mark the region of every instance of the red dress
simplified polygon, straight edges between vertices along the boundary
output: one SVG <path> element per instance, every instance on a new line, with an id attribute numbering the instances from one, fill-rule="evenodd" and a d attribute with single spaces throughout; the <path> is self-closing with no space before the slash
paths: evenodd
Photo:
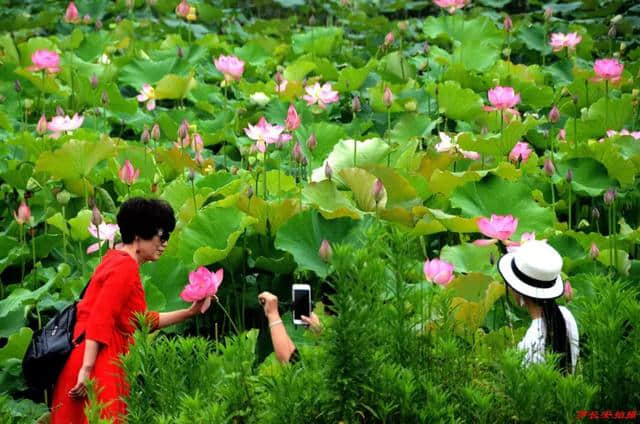
<path id="1" fill-rule="evenodd" d="M 126 413 L 126 406 L 122 398 L 128 394 L 128 389 L 123 372 L 118 362 L 120 355 L 127 352 L 135 330 L 134 313 L 146 312 L 145 294 L 141 283 L 137 261 L 125 252 L 117 250 L 109 250 L 95 271 L 84 297 L 77 305 L 77 320 L 74 332 L 74 338 L 85 332 L 85 338 L 99 342 L 100 346 L 91 376 L 96 382 L 99 401 L 107 406 L 102 410 L 102 418 L 112 418 L 118 424 Z M 73 350 L 58 379 L 53 391 L 51 424 L 75 424 L 88 423 L 83 410 L 87 399 L 73 399 L 67 394 L 77 381 L 77 376 L 83 361 L 85 342 L 83 341 Z M 154 311 L 147 314 L 152 322 L 153 328 L 157 327 L 159 315 Z"/>

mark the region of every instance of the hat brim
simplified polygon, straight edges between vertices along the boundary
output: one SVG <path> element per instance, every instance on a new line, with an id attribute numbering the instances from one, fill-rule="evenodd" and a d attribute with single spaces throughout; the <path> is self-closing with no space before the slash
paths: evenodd
<path id="1" fill-rule="evenodd" d="M 528 297 L 538 299 L 554 299 L 563 295 L 564 289 L 562 278 L 558 276 L 553 286 L 549 288 L 537 288 L 523 282 L 515 275 L 511 266 L 514 257 L 514 253 L 508 253 L 501 257 L 498 263 L 498 270 L 505 282 L 517 292 Z"/>

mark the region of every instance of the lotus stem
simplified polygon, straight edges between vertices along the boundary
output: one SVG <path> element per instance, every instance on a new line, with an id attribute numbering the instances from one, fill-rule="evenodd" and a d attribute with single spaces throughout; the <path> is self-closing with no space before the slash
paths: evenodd
<path id="1" fill-rule="evenodd" d="M 63 246 L 64 262 L 68 264 L 67 253 L 67 248 L 66 231 L 64 231 L 67 229 L 66 222 L 65 206 L 62 206 L 62 210 L 63 222 L 65 226 L 65 230 L 64 230 L 62 231 L 63 241 Z"/>
<path id="2" fill-rule="evenodd" d="M 353 158 L 353 163 L 354 169 L 356 166 L 356 160 L 357 146 L 357 142 L 354 138 Z"/>
<path id="3" fill-rule="evenodd" d="M 609 206 L 608 211 L 608 215 L 609 237 L 609 253 L 610 265 L 613 266 L 613 258 L 614 252 L 613 254 L 614 249 L 613 238 L 613 203 Z"/>
<path id="4" fill-rule="evenodd" d="M 194 179 L 191 180 L 192 191 L 192 195 L 194 206 L 194 217 L 197 213 L 197 206 L 196 199 L 195 186 Z"/>
<path id="5" fill-rule="evenodd" d="M 37 275 L 36 260 L 35 239 L 35 228 L 32 233 L 31 240 L 32 249 L 33 269 L 34 276 L 33 278 L 34 288 L 36 287 L 37 281 L 36 282 Z"/>
<path id="6" fill-rule="evenodd" d="M 609 129 L 608 128 L 608 109 L 609 105 L 608 86 L 608 80 L 605 80 L 605 130 Z"/>
<path id="7" fill-rule="evenodd" d="M 504 128 L 504 112 L 503 110 L 499 112 L 500 116 L 500 130 L 501 134 L 500 149 L 500 154 L 501 156 L 504 152 L 504 134 L 503 136 Z"/>
<path id="8" fill-rule="evenodd" d="M 614 266 L 617 271 L 618 258 L 617 251 L 617 224 L 616 226 L 617 219 L 617 215 L 615 199 L 612 205 L 612 220 L 613 242 L 613 250 Z"/>
<path id="9" fill-rule="evenodd" d="M 263 191 L 265 203 L 267 200 L 268 193 L 267 182 L 267 166 L 266 162 L 267 158 L 267 149 L 263 154 L 263 158 L 264 166 L 263 170 L 264 176 L 264 186 Z"/>
<path id="10" fill-rule="evenodd" d="M 389 147 L 389 152 L 387 158 L 387 166 L 390 167 L 391 146 L 391 139 L 390 128 L 391 124 L 390 109 L 390 105 L 387 109 L 387 139 Z M 354 146 L 355 144 L 355 139 L 354 141 Z"/>
<path id="11" fill-rule="evenodd" d="M 227 311 L 217 299 L 216 302 L 220 307 L 226 316 L 229 320 L 236 334 L 239 334 L 239 331 L 236 325 L 231 317 Z"/>
<path id="12" fill-rule="evenodd" d="M 22 223 L 19 227 L 20 231 L 19 232 L 19 242 L 24 244 L 26 248 L 26 240 L 24 232 L 24 227 Z M 24 281 L 25 267 L 25 263 L 24 256 L 21 255 L 21 282 Z"/>
<path id="13" fill-rule="evenodd" d="M 571 230 L 572 224 L 572 187 L 570 181 L 568 184 L 568 230 Z"/>
<path id="14" fill-rule="evenodd" d="M 586 79 L 584 83 L 585 85 L 586 103 L 587 108 L 588 108 L 590 104 L 589 101 L 589 85 L 587 80 Z"/>
<path id="15" fill-rule="evenodd" d="M 402 34 L 400 37 L 400 50 L 399 52 L 400 56 L 400 60 L 401 72 L 402 80 L 404 81 L 406 77 L 405 78 L 404 58 L 404 44 Z"/>
<path id="16" fill-rule="evenodd" d="M 102 258 L 102 245 L 100 242 L 100 238 L 99 225 L 96 225 L 96 232 L 98 240 L 98 249 L 100 260 L 101 262 Z"/>
<path id="17" fill-rule="evenodd" d="M 574 152 L 577 152 L 577 127 L 578 111 L 578 107 L 576 102 L 574 105 L 575 110 L 574 123 Z"/>

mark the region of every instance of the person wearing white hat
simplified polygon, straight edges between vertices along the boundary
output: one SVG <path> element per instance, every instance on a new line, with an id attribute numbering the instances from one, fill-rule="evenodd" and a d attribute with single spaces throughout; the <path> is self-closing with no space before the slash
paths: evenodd
<path id="1" fill-rule="evenodd" d="M 514 251 L 501 257 L 498 263 L 498 269 L 508 287 L 508 292 L 515 298 L 518 305 L 527 309 L 533 320 L 518 348 L 526 352 L 524 364 L 543 362 L 546 348 L 560 355 L 559 365 L 564 372 L 574 372 L 579 353 L 579 338 L 576 320 L 566 307 L 557 305 L 555 299 L 563 295 L 564 287 L 561 274 L 563 261 L 559 253 L 545 242 L 532 240 L 524 243 Z"/>

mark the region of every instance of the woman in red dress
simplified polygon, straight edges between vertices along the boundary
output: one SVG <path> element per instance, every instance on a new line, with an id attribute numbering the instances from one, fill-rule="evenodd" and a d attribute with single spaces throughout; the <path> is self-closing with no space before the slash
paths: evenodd
<path id="1" fill-rule="evenodd" d="M 101 412 L 102 418 L 109 418 L 118 424 L 126 415 L 126 405 L 123 400 L 128 391 L 124 374 L 119 364 L 119 357 L 127 352 L 136 328 L 135 313 L 145 313 L 154 330 L 183 321 L 207 310 L 210 304 L 210 298 L 192 304 L 191 308 L 165 313 L 149 312 L 146 308 L 145 296 L 139 273 L 139 266 L 145 262 L 157 260 L 163 254 L 170 232 L 176 227 L 172 207 L 165 201 L 140 198 L 131 198 L 122 205 L 117 217 L 123 244 L 121 248 L 108 251 L 94 272 L 84 298 L 77 304 L 77 320 L 74 331 L 74 339 L 84 334 L 83 341 L 77 344 L 68 359 L 53 390 L 51 424 L 79 424 L 88 422 L 84 413 L 86 401 L 86 384 L 89 377 L 95 380 L 98 399 L 104 406 Z"/>

